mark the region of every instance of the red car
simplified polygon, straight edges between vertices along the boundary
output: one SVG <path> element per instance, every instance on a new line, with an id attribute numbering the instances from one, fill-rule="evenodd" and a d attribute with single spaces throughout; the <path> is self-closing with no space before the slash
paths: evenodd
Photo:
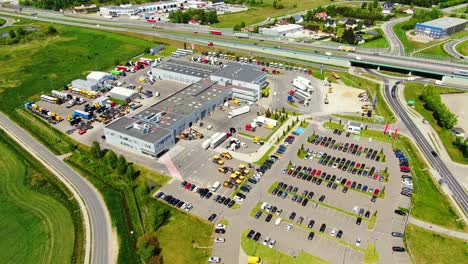
<path id="1" fill-rule="evenodd" d="M 188 183 L 184 186 L 185 189 L 189 189 L 192 184 L 190 182 L 186 182 Z"/>
<path id="2" fill-rule="evenodd" d="M 373 193 L 376 197 L 379 193 L 381 191 L 379 189 L 375 189 Z"/>
<path id="3" fill-rule="evenodd" d="M 317 170 L 316 174 L 314 175 L 316 176 L 320 176 L 321 174 L 321 170 Z"/>
<path id="4" fill-rule="evenodd" d="M 86 133 L 88 131 L 85 129 L 80 129 L 78 132 L 79 135 L 82 135 Z"/>
<path id="5" fill-rule="evenodd" d="M 351 186 L 352 182 L 351 180 L 348 180 L 346 184 L 347 187 Z"/>
<path id="6" fill-rule="evenodd" d="M 311 173 L 312 176 L 314 176 L 316 172 L 316 169 L 313 169 Z"/>
<path id="7" fill-rule="evenodd" d="M 361 165 L 361 163 L 357 163 L 355 167 L 358 169 L 360 169 Z"/>
<path id="8" fill-rule="evenodd" d="M 376 172 L 373 176 L 373 179 L 377 180 L 379 176 Z"/>

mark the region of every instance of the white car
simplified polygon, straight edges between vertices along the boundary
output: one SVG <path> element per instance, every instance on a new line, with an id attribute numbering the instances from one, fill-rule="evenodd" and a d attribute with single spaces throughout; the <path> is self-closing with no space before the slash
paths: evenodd
<path id="1" fill-rule="evenodd" d="M 263 245 L 267 246 L 270 241 L 270 238 L 267 236 L 263 241 Z"/>
<path id="2" fill-rule="evenodd" d="M 216 227 L 216 229 L 224 229 L 227 227 L 223 224 L 217 224 Z"/>
<path id="3" fill-rule="evenodd" d="M 330 234 L 332 237 L 335 237 L 337 233 L 337 229 L 335 228 L 333 228 Z"/>
<path id="4" fill-rule="evenodd" d="M 277 218 L 275 222 L 275 225 L 278 226 L 281 224 L 282 220 L 282 218 Z"/>
<path id="5" fill-rule="evenodd" d="M 212 256 L 208 259 L 209 264 L 210 263 L 219 263 L 221 262 L 221 258 L 220 257 Z"/>
<path id="6" fill-rule="evenodd" d="M 354 206 L 352 210 L 353 213 L 357 213 L 359 209 L 359 207 L 358 206 Z"/>
<path id="7" fill-rule="evenodd" d="M 292 230 L 293 225 L 292 224 L 288 224 L 286 228 L 286 231 L 289 232 Z"/>
<path id="8" fill-rule="evenodd" d="M 214 242 L 217 243 L 224 243 L 225 242 L 225 238 L 215 238 Z"/>
<path id="9" fill-rule="evenodd" d="M 360 238 L 356 238 L 356 240 L 355 245 L 359 247 L 361 243 L 361 239 Z"/>
<path id="10" fill-rule="evenodd" d="M 269 248 L 273 248 L 276 243 L 276 240 L 272 239 L 272 241 L 271 239 L 268 245 Z"/>
<path id="11" fill-rule="evenodd" d="M 325 55 L 330 56 L 333 54 L 330 52 L 325 52 Z"/>
<path id="12" fill-rule="evenodd" d="M 363 59 L 359 56 L 356 56 L 355 59 L 357 60 L 361 60 Z"/>

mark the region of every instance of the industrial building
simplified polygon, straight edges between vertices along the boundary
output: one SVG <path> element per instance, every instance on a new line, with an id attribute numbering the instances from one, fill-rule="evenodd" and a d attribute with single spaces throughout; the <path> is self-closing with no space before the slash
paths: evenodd
<path id="1" fill-rule="evenodd" d="M 464 19 L 448 17 L 443 17 L 437 19 L 422 23 L 417 23 L 415 27 L 415 34 L 428 36 L 437 39 L 442 38 L 457 32 L 464 30 L 468 21 Z"/>
<path id="2" fill-rule="evenodd" d="M 294 24 L 288 24 L 286 25 L 282 25 L 274 27 L 263 27 L 259 28 L 259 33 L 264 35 L 273 36 L 286 36 L 287 34 L 294 33 L 304 30 L 302 25 Z"/>
<path id="3" fill-rule="evenodd" d="M 117 6 L 111 6 L 99 7 L 99 11 L 101 15 L 106 16 L 110 16 L 114 17 L 121 16 L 131 16 L 139 14 L 143 12 L 167 12 L 174 11 L 184 6 L 187 1 L 185 0 L 177 0 L 173 1 L 162 1 L 154 3 L 150 3 L 139 5 L 133 5 L 129 4 Z"/>
<path id="4" fill-rule="evenodd" d="M 98 89 L 98 83 L 93 81 L 78 79 L 71 81 L 71 86 L 72 84 L 73 88 L 82 89 L 88 91 L 97 91 Z"/>
<path id="5" fill-rule="evenodd" d="M 120 87 L 114 87 L 111 91 L 110 89 L 109 95 L 111 98 L 121 100 L 127 102 L 127 103 L 134 99 L 138 98 L 139 96 L 139 94 L 134 90 L 128 88 Z"/>
<path id="6" fill-rule="evenodd" d="M 105 82 L 105 81 L 110 79 L 113 78 L 112 75 L 106 72 L 94 71 L 93 71 L 88 74 L 86 79 L 91 82 L 96 82 L 94 83 L 101 84 Z"/>
<path id="7" fill-rule="evenodd" d="M 253 102 L 257 101 L 261 94 L 260 90 L 267 85 L 267 74 L 255 66 L 238 63 L 230 63 L 222 69 L 199 63 L 193 63 L 185 61 L 168 60 L 158 64 L 152 68 L 153 77 L 189 84 L 187 87 L 139 113 L 131 118 L 124 117 L 106 126 L 104 130 L 107 143 L 141 154 L 156 157 L 168 150 L 175 144 L 177 136 L 186 129 L 205 118 L 232 97 Z"/>
<path id="8" fill-rule="evenodd" d="M 181 83 L 190 84 L 198 82 L 202 79 L 207 78 L 219 68 L 212 66 L 204 64 L 197 64 L 186 61 L 176 60 L 169 60 L 158 64 L 152 68 L 152 76 L 157 79 L 167 80 L 179 82 Z"/>
<path id="9" fill-rule="evenodd" d="M 224 87 L 218 85 L 206 79 L 197 83 L 192 84 L 180 91 L 160 102 L 144 110 L 131 118 L 125 117 L 121 118 L 105 127 L 104 131 L 107 143 L 141 154 L 155 157 L 168 150 L 175 144 L 177 135 L 201 120 L 226 102 L 231 95 L 230 90 Z"/>

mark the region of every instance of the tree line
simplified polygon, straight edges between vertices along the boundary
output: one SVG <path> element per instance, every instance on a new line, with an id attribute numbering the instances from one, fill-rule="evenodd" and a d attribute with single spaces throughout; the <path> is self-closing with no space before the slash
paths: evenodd
<path id="1" fill-rule="evenodd" d="M 457 5 L 460 4 L 466 3 L 466 0 L 391 0 L 390 2 L 394 3 L 398 3 L 400 4 L 416 6 L 427 7 L 431 7 L 434 5 L 438 6 L 440 8 L 444 8 Z"/>
<path id="2" fill-rule="evenodd" d="M 439 18 L 443 16 L 443 13 L 438 9 L 434 8 L 430 10 L 416 10 L 409 21 L 403 22 L 401 28 L 404 30 L 413 30 L 417 23 L 420 23 L 432 20 Z"/>
<path id="3" fill-rule="evenodd" d="M 211 24 L 216 23 L 218 22 L 218 18 L 216 12 L 217 11 L 206 11 L 199 9 L 189 9 L 185 11 L 179 10 L 178 10 L 169 14 L 169 20 L 173 23 L 179 23 L 186 24 L 191 20 L 196 20 L 200 21 L 201 24 Z"/>
<path id="4" fill-rule="evenodd" d="M 82 4 L 89 3 L 93 3 L 97 5 L 110 4 L 118 5 L 125 4 L 141 4 L 151 2 L 158 2 L 161 0 L 90 0 L 33 0 L 20 0 L 19 3 L 25 6 L 32 6 L 38 8 L 56 10 L 78 6 Z"/>
<path id="5" fill-rule="evenodd" d="M 339 6 L 331 5 L 324 7 L 321 6 L 311 10 L 308 10 L 304 17 L 304 21 L 319 21 L 320 19 L 315 17 L 315 14 L 323 12 L 327 12 L 328 16 L 333 17 L 339 16 L 344 17 L 349 17 L 359 19 L 365 19 L 373 22 L 374 21 L 379 20 L 383 21 L 389 19 L 381 13 L 382 10 L 377 1 L 371 4 L 365 2 L 361 4 L 361 8 L 355 8 L 344 6 Z"/>
<path id="6" fill-rule="evenodd" d="M 50 26 L 41 28 L 36 30 L 25 30 L 21 27 L 15 30 L 11 29 L 8 32 L 8 37 L 0 37 L 0 45 L 12 45 L 20 43 L 27 43 L 36 40 L 42 39 L 51 36 L 56 35 L 58 32 L 56 28 L 51 25 Z"/>
<path id="7" fill-rule="evenodd" d="M 451 129 L 457 124 L 458 120 L 457 116 L 449 110 L 447 106 L 443 103 L 439 92 L 438 92 L 436 87 L 432 86 L 427 86 L 423 91 L 420 98 L 424 103 L 424 107 L 430 111 L 432 111 L 434 117 L 437 121 L 440 126 L 446 129 Z"/>

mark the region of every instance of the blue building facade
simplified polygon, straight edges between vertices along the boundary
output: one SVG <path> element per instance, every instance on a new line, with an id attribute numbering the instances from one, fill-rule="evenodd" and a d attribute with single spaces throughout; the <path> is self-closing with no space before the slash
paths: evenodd
<path id="1" fill-rule="evenodd" d="M 455 18 L 447 17 L 437 19 L 422 23 L 417 23 L 415 27 L 415 34 L 428 36 L 437 39 L 439 39 L 460 31 L 464 30 L 468 21 L 464 19 Z"/>

